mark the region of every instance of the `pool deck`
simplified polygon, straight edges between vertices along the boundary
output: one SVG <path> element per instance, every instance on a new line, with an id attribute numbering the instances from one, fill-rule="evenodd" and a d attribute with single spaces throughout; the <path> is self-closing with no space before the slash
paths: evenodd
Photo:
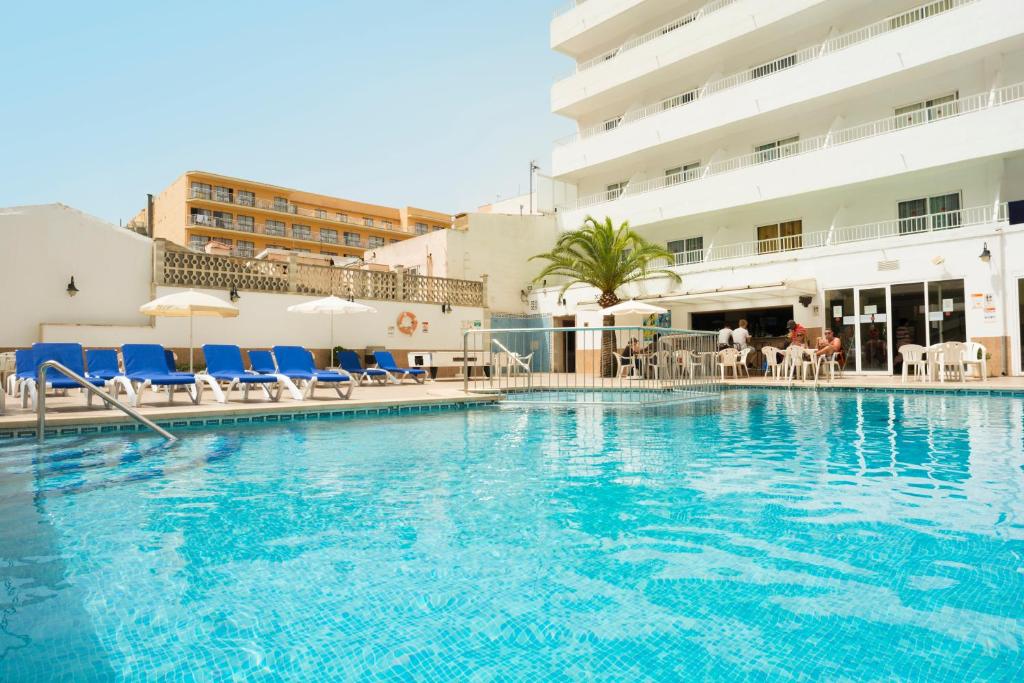
<path id="1" fill-rule="evenodd" d="M 331 387 L 318 388 L 315 398 L 297 402 L 285 393 L 278 402 L 266 401 L 261 391 L 253 391 L 249 402 L 242 402 L 240 392 L 234 392 L 226 404 L 216 403 L 210 390 L 204 391 L 200 404 L 193 404 L 184 392 L 176 392 L 174 404 L 168 404 L 165 395 L 146 392 L 139 413 L 161 424 L 186 420 L 240 418 L 262 415 L 283 415 L 335 413 L 341 411 L 369 414 L 412 408 L 425 410 L 495 402 L 494 395 L 465 395 L 459 382 L 433 382 L 421 385 L 417 384 L 356 386 L 350 399 L 339 399 Z M 95 398 L 91 409 L 87 408 L 83 393 L 74 389 L 65 396 L 47 395 L 46 429 L 56 431 L 73 426 L 119 425 L 134 422 L 118 409 L 104 409 L 100 401 Z M 6 411 L 0 417 L 0 437 L 36 428 L 36 412 L 32 409 L 22 409 L 18 399 L 6 396 Z"/>
<path id="2" fill-rule="evenodd" d="M 976 378 L 970 377 L 965 382 L 953 381 L 930 381 L 924 382 L 910 378 L 904 384 L 901 377 L 884 375 L 876 376 L 847 374 L 830 382 L 824 377 L 817 382 L 797 380 L 791 383 L 794 388 L 842 389 L 842 388 L 899 391 L 953 391 L 976 392 L 1024 392 L 1024 376 L 1004 377 L 990 377 L 984 382 Z M 790 383 L 758 375 L 747 378 L 734 379 L 726 377 L 725 384 L 732 387 L 768 388 L 789 387 Z"/>

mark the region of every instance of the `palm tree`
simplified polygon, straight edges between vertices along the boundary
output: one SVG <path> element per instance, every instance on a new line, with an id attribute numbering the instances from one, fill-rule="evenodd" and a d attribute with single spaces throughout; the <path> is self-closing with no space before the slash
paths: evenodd
<path id="1" fill-rule="evenodd" d="M 609 216 L 602 222 L 588 215 L 579 230 L 561 234 L 551 251 L 535 256 L 530 260 L 541 259 L 549 262 L 534 279 L 535 283 L 553 275 L 565 279 L 559 298 L 571 286 L 579 283 L 591 285 L 601 291 L 597 302 L 603 310 L 620 302 L 618 291 L 623 286 L 659 275 L 667 277 L 676 282 L 682 281 L 680 276 L 669 268 L 656 266 L 656 261 L 673 262 L 673 254 L 663 247 L 646 241 L 630 227 L 628 221 L 616 228 Z M 602 364 L 605 374 L 610 369 L 615 341 L 612 333 L 608 332 L 602 338 Z M 614 322 L 611 316 L 605 316 L 604 325 L 611 326 Z"/>

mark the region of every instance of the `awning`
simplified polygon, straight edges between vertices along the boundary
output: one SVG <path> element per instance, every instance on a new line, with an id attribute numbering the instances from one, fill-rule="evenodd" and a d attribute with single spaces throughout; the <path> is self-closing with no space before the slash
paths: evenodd
<path id="1" fill-rule="evenodd" d="M 664 295 L 649 297 L 641 297 L 643 301 L 663 303 L 711 304 L 778 305 L 782 299 L 791 300 L 800 296 L 813 296 L 817 294 L 817 285 L 815 279 L 805 279 L 801 280 L 780 281 L 735 287 L 724 287 L 715 289 L 691 290 L 680 292 L 671 292 Z"/>

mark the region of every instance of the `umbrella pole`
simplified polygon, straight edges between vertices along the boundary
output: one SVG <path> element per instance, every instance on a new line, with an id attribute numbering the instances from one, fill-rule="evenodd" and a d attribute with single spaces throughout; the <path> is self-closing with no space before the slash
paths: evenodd
<path id="1" fill-rule="evenodd" d="M 193 329 L 193 316 L 190 311 L 189 318 L 189 347 L 190 373 L 194 373 Z"/>
<path id="2" fill-rule="evenodd" d="M 334 348 L 334 313 L 332 312 L 329 317 L 330 321 L 330 337 L 329 360 L 329 365 L 334 366 L 333 350 Z"/>

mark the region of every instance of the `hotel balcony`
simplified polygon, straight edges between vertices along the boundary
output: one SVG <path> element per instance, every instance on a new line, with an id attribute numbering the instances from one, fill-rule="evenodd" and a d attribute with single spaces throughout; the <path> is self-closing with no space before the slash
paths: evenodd
<path id="1" fill-rule="evenodd" d="M 968 228 L 991 229 L 1008 226 L 1008 204 L 1002 203 L 994 206 L 990 205 L 932 213 L 901 219 L 895 219 L 857 225 L 839 226 L 775 238 L 732 243 L 727 236 L 719 243 L 711 242 L 706 248 L 675 253 L 673 263 L 665 264 L 683 273 L 715 269 L 723 266 L 736 267 L 737 264 L 721 263 L 741 261 L 746 265 L 762 264 L 774 261 L 790 261 L 795 258 L 804 259 L 839 252 L 847 245 L 871 248 L 879 248 L 932 240 L 938 237 L 957 237 Z"/>
<path id="2" fill-rule="evenodd" d="M 1024 148 L 1024 83 L 1018 83 L 934 106 L 825 133 L 766 150 L 725 159 L 685 172 L 626 183 L 625 187 L 580 197 L 575 204 L 560 208 L 564 225 L 579 225 L 588 214 L 609 216 L 616 222 L 628 220 L 635 226 L 757 203 L 1015 152 Z"/>
<path id="3" fill-rule="evenodd" d="M 325 235 L 320 232 L 310 233 L 306 236 L 297 236 L 287 227 L 282 228 L 259 223 L 250 224 L 241 224 L 236 221 L 201 215 L 189 215 L 188 224 L 193 227 L 201 228 L 205 230 L 226 231 L 260 236 L 264 238 L 324 245 L 336 245 L 364 249 L 369 248 L 366 241 L 331 235 Z M 243 239 L 243 235 L 237 235 L 238 238 Z"/>
<path id="4" fill-rule="evenodd" d="M 665 145 L 813 100 L 820 103 L 844 97 L 847 90 L 882 79 L 891 79 L 887 86 L 900 87 L 894 80 L 928 79 L 943 68 L 941 60 L 953 54 L 983 51 L 994 57 L 1006 51 L 1008 43 L 1024 29 L 1024 4 L 1010 0 L 943 0 L 923 5 L 821 42 L 675 95 L 631 109 L 606 123 L 584 127 L 576 134 L 556 141 L 552 158 L 552 175 L 571 182 L 578 171 Z"/>
<path id="5" fill-rule="evenodd" d="M 388 226 L 379 223 L 375 220 L 373 225 L 338 219 L 336 214 L 325 210 L 321 212 L 316 210 L 298 206 L 290 203 L 281 203 L 260 199 L 249 201 L 241 200 L 237 194 L 219 194 L 214 190 L 208 191 L 190 187 L 187 197 L 189 201 L 201 201 L 244 208 L 250 208 L 294 216 L 299 216 L 325 222 L 354 227 L 364 230 L 373 230 L 389 233 L 416 234 L 412 228 L 406 229 L 399 225 Z"/>
<path id="6" fill-rule="evenodd" d="M 556 9 L 550 27 L 550 45 L 552 49 L 575 58 L 598 50 L 604 45 L 608 45 L 627 32 L 634 26 L 646 26 L 664 22 L 665 15 L 679 14 L 680 0 L 570 0 Z"/>
<path id="7" fill-rule="evenodd" d="M 615 98 L 630 99 L 624 92 L 614 92 L 625 88 L 640 94 L 653 86 L 647 77 L 704 53 L 709 69 L 720 60 L 708 54 L 743 36 L 755 32 L 761 34 L 758 43 L 768 39 L 785 39 L 803 26 L 792 23 L 795 15 L 826 4 L 825 0 L 793 0 L 752 4 L 741 0 L 713 0 L 696 10 L 674 18 L 665 24 L 579 63 L 573 74 L 556 82 L 551 90 L 551 107 L 553 112 L 575 118 Z M 816 12 L 815 23 L 822 23 L 834 10 Z"/>

